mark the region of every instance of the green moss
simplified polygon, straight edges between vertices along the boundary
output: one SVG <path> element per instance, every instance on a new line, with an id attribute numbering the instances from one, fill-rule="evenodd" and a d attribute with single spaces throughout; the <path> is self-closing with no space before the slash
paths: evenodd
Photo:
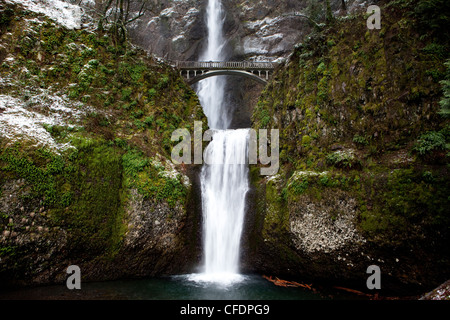
<path id="1" fill-rule="evenodd" d="M 289 189 L 288 187 L 289 192 L 293 195 L 299 195 L 304 193 L 308 188 L 308 179 L 309 178 L 305 177 L 301 179 L 294 179 L 289 185 Z"/>
<path id="2" fill-rule="evenodd" d="M 264 238 L 268 239 L 273 241 L 288 232 L 289 228 L 289 213 L 286 206 L 286 202 L 282 194 L 280 182 L 277 178 L 269 181 L 266 185 L 265 196 L 265 201 L 267 209 L 264 216 L 264 224 L 263 234 Z"/>
<path id="3" fill-rule="evenodd" d="M 26 179 L 31 185 L 32 197 L 42 197 L 44 205 L 57 205 L 61 200 L 56 191 L 57 185 L 55 175 L 61 174 L 64 167 L 64 163 L 62 158 L 53 155 L 44 149 L 38 149 L 34 155 L 34 159 L 25 156 L 21 154 L 19 145 L 17 143 L 14 148 L 5 149 L 0 156 L 0 160 L 3 164 L 0 170 L 6 176 L 17 176 Z"/>
<path id="4" fill-rule="evenodd" d="M 43 199 L 42 204 L 49 210 L 51 223 L 55 226 L 70 230 L 71 246 L 78 249 L 83 248 L 89 252 L 100 253 L 109 252 L 118 242 L 124 231 L 122 226 L 123 208 L 120 197 L 122 185 L 121 155 L 116 149 L 101 142 L 85 141 L 77 145 L 77 150 L 60 156 L 43 149 L 23 151 L 19 145 L 2 153 L 0 157 L 2 164 L 1 170 L 4 177 L 17 178 L 23 178 L 31 188 L 32 192 L 28 197 L 32 199 Z"/>
<path id="5" fill-rule="evenodd" d="M 118 245 L 124 232 L 123 217 L 123 205 L 121 201 L 122 185 L 121 151 L 101 141 L 93 142 L 79 144 L 76 151 L 70 155 L 71 160 L 70 169 L 65 172 L 64 177 L 65 190 L 62 197 L 66 205 L 70 203 L 68 209 L 61 210 L 56 208 L 52 212 L 52 218 L 56 221 L 65 221 L 66 227 L 72 230 L 72 235 L 83 245 L 94 251 L 102 251 L 106 248 L 108 252 L 112 250 Z"/>
<path id="6" fill-rule="evenodd" d="M 305 145 L 309 145 L 311 141 L 311 140 L 310 136 L 306 135 L 305 135 L 303 136 L 302 137 L 302 144 Z"/>
<path id="7" fill-rule="evenodd" d="M 184 205 L 187 198 L 188 192 L 187 188 L 181 181 L 182 177 L 178 174 L 174 174 L 166 170 L 164 166 L 156 159 L 150 159 L 146 157 L 140 152 L 136 150 L 131 150 L 123 155 L 122 160 L 124 171 L 126 174 L 125 185 L 129 188 L 136 188 L 139 193 L 143 195 L 145 199 L 150 199 L 153 201 L 163 201 L 168 203 L 172 208 L 176 205 Z"/>
<path id="8" fill-rule="evenodd" d="M 263 205 L 258 201 L 259 210 L 266 213 L 262 227 L 264 244 L 277 251 L 276 258 L 285 264 L 295 261 L 294 237 L 289 233 L 289 214 L 296 215 L 305 205 L 331 201 L 354 200 L 355 226 L 366 241 L 364 251 L 392 257 L 391 250 L 412 258 L 421 250 L 446 262 L 444 243 L 448 242 L 450 219 L 448 213 L 449 199 L 447 119 L 438 114 L 442 93 L 444 83 L 446 54 L 449 50 L 448 33 L 442 24 L 431 26 L 416 13 L 425 9 L 431 21 L 448 20 L 448 14 L 437 8 L 444 3 L 440 0 L 435 2 L 402 0 L 391 2 L 382 8 L 382 31 L 367 31 L 364 14 L 336 20 L 332 27 L 312 33 L 297 46 L 287 62 L 277 70 L 262 93 L 252 116 L 252 127 L 258 128 L 262 125 L 280 130 L 280 174 L 275 189 L 272 179 L 255 184 L 261 191 L 260 198 L 267 200 Z M 329 219 L 338 219 L 334 212 Z"/>
<path id="9" fill-rule="evenodd" d="M 366 206 L 361 206 L 361 220 L 360 227 L 368 235 L 371 240 L 376 240 L 382 243 L 400 243 L 405 239 L 419 240 L 423 235 L 414 226 L 420 223 L 422 232 L 441 232 L 446 233 L 450 220 L 446 209 L 450 204 L 448 193 L 450 185 L 444 177 L 430 179 L 430 175 L 435 176 L 430 171 L 420 172 L 410 169 L 398 169 L 386 179 L 379 179 L 372 182 L 372 188 L 377 192 L 364 195 L 364 203 L 371 203 L 370 211 Z"/>
<path id="10" fill-rule="evenodd" d="M 329 164 L 338 168 L 350 169 L 353 168 L 358 168 L 362 165 L 361 164 L 360 160 L 356 158 L 353 152 L 345 151 L 339 151 L 341 150 L 331 153 L 326 156 L 326 162 Z"/>

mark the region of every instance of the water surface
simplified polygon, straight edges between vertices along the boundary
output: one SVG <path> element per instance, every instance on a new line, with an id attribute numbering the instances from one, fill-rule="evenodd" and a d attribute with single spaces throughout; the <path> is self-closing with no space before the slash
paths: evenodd
<path id="1" fill-rule="evenodd" d="M 0 299 L 42 299 L 46 300 L 77 299 L 101 299 L 109 300 L 114 299 L 137 300 L 317 300 L 328 299 L 328 297 L 319 293 L 315 293 L 308 289 L 297 287 L 279 287 L 258 275 L 242 275 L 241 280 L 228 283 L 218 283 L 197 278 L 195 274 L 146 279 L 109 281 L 87 283 L 82 282 L 80 290 L 68 290 L 65 284 L 49 286 L 29 288 L 0 293 Z"/>

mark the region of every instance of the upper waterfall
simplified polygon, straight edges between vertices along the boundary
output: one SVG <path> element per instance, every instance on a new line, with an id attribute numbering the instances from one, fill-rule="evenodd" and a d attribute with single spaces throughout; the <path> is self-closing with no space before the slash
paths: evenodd
<path id="1" fill-rule="evenodd" d="M 224 129 L 228 128 L 231 122 L 227 108 L 222 107 L 224 102 L 225 94 L 225 81 L 224 77 L 212 77 L 204 80 L 200 82 L 197 91 L 201 104 L 208 119 L 209 127 L 213 129 Z M 208 32 L 206 48 L 200 58 L 201 61 L 222 61 L 226 59 L 224 49 L 226 42 L 223 34 L 224 14 L 223 8 L 220 0 L 209 0 L 207 7 L 207 16 L 206 23 Z"/>

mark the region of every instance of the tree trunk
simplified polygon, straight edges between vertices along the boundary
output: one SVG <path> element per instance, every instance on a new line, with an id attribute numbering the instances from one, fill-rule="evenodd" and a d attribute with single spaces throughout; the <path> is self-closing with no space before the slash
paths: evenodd
<path id="1" fill-rule="evenodd" d="M 331 9 L 330 0 L 326 0 L 325 3 L 326 8 L 325 9 L 326 22 L 330 23 L 333 19 L 333 15 Z"/>

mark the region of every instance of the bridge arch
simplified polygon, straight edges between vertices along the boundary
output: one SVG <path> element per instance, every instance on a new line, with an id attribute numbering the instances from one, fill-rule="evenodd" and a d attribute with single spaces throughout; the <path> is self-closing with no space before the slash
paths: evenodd
<path id="1" fill-rule="evenodd" d="M 221 75 L 229 75 L 246 77 L 264 85 L 267 83 L 271 75 L 274 71 L 278 63 L 270 62 L 244 61 L 235 62 L 237 61 L 176 61 L 171 65 L 175 68 L 178 69 L 180 73 L 190 85 L 209 77 Z"/>
<path id="2" fill-rule="evenodd" d="M 253 80 L 256 81 L 261 84 L 266 85 L 267 83 L 268 82 L 259 76 L 247 71 L 241 70 L 211 70 L 204 73 L 197 75 L 194 77 L 189 79 L 188 81 L 189 85 L 191 85 L 200 81 L 207 78 L 215 76 L 223 75 L 242 76 Z"/>

